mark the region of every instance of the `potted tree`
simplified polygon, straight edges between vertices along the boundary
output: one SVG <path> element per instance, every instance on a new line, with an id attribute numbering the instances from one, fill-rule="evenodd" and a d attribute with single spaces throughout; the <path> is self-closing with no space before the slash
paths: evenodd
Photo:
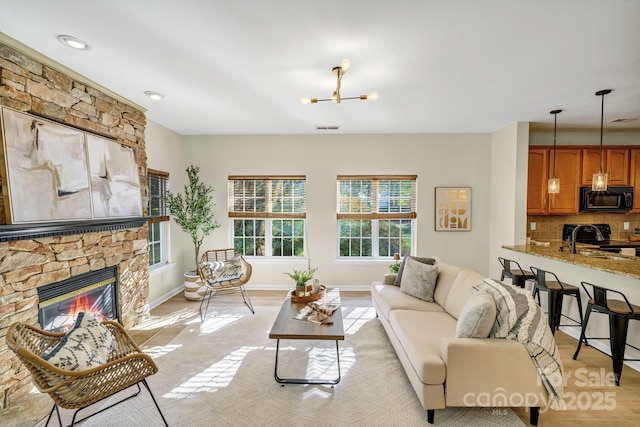
<path id="1" fill-rule="evenodd" d="M 201 182 L 199 176 L 199 167 L 192 165 L 186 168 L 189 182 L 184 187 L 184 194 L 168 192 L 166 199 L 168 211 L 175 221 L 192 239 L 194 246 L 194 258 L 196 269 L 198 264 L 200 249 L 204 238 L 221 225 L 214 218 L 213 208 L 215 205 L 212 199 L 213 187 Z M 185 273 L 185 298 L 191 300 L 200 300 L 204 294 L 198 274 L 196 270 Z"/>

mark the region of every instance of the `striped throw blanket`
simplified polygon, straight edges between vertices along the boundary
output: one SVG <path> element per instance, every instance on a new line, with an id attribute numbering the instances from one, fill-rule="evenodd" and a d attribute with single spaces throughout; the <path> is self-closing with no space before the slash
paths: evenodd
<path id="1" fill-rule="evenodd" d="M 529 291 L 488 278 L 474 287 L 478 290 L 490 293 L 496 302 L 497 317 L 490 336 L 515 340 L 523 344 L 527 349 L 550 397 L 551 409 L 565 409 L 563 398 L 563 368 L 555 341 L 549 326 L 547 318 L 541 308 L 537 304 Z"/>

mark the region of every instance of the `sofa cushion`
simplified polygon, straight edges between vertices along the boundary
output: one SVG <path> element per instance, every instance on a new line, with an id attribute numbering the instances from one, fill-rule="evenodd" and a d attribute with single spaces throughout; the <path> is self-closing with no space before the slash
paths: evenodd
<path id="1" fill-rule="evenodd" d="M 441 356 L 441 339 L 445 337 L 451 337 L 455 336 L 456 320 L 445 312 L 423 312 L 408 310 L 393 310 L 390 315 L 390 324 L 403 348 L 405 353 L 417 375 L 424 384 L 443 384 L 446 377 L 446 366 Z"/>
<path id="2" fill-rule="evenodd" d="M 396 286 L 401 286 L 402 275 L 403 275 L 406 262 L 409 258 L 424 264 L 432 265 L 436 263 L 436 259 L 432 257 L 422 257 L 406 256 L 402 261 L 400 265 L 399 270 L 397 274 L 393 284 Z"/>
<path id="3" fill-rule="evenodd" d="M 431 265 L 421 263 L 410 258 L 407 258 L 404 271 L 401 282 L 400 288 L 402 292 L 428 302 L 434 302 L 434 292 L 438 275 L 438 267 Z"/>
<path id="4" fill-rule="evenodd" d="M 495 303 L 493 297 L 488 293 L 483 291 L 479 291 L 472 294 L 465 304 L 458 320 L 456 328 L 456 338 L 488 338 L 495 321 L 497 313 Z"/>
<path id="5" fill-rule="evenodd" d="M 439 268 L 438 277 L 434 294 L 434 299 L 440 306 L 444 307 L 449 293 L 457 275 L 461 268 L 456 266 L 450 265 L 445 263 L 437 262 Z"/>
<path id="6" fill-rule="evenodd" d="M 474 292 L 474 286 L 475 286 L 482 282 L 485 277 L 471 269 L 463 268 L 457 275 L 449 293 L 444 307 L 447 312 L 457 319 L 458 319 L 466 302 Z"/>
<path id="7" fill-rule="evenodd" d="M 403 309 L 419 311 L 435 312 L 444 312 L 444 308 L 433 302 L 426 302 L 401 292 L 399 287 L 391 285 L 385 285 L 380 282 L 373 282 L 370 288 L 372 298 L 379 310 L 378 315 L 382 315 L 385 319 L 389 319 L 390 311 L 398 309 Z"/>

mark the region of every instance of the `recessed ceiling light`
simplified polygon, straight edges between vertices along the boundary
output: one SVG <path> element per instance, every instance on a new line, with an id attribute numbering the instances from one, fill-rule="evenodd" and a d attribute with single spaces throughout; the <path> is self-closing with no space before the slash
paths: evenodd
<path id="1" fill-rule="evenodd" d="M 163 99 L 164 97 L 164 95 L 158 92 L 152 91 L 145 91 L 144 94 L 153 100 L 158 101 Z"/>
<path id="2" fill-rule="evenodd" d="M 81 50 L 88 50 L 89 46 L 87 42 L 72 36 L 66 35 L 59 35 L 55 37 L 60 41 L 60 42 L 66 46 L 76 49 Z"/>

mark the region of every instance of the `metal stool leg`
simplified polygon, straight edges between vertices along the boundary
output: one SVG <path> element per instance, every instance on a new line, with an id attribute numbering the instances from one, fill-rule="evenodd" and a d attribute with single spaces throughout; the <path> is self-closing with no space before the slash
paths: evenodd
<path id="1" fill-rule="evenodd" d="M 561 309 L 562 297 L 561 293 L 548 290 L 548 314 L 549 324 L 552 334 L 555 335 L 555 331 L 557 328 L 557 324 L 558 314 Z"/>
<path id="2" fill-rule="evenodd" d="M 584 318 L 580 337 L 577 349 L 573 356 L 574 361 L 575 359 L 576 361 L 583 342 L 588 346 L 588 343 L 586 337 L 586 330 L 587 326 L 590 316 L 592 310 L 591 309 L 593 305 L 588 303 Z"/>
<path id="3" fill-rule="evenodd" d="M 619 386 L 623 365 L 628 327 L 629 318 L 625 316 L 621 316 L 613 314 L 609 314 L 611 348 L 613 368 L 616 386 Z"/>

